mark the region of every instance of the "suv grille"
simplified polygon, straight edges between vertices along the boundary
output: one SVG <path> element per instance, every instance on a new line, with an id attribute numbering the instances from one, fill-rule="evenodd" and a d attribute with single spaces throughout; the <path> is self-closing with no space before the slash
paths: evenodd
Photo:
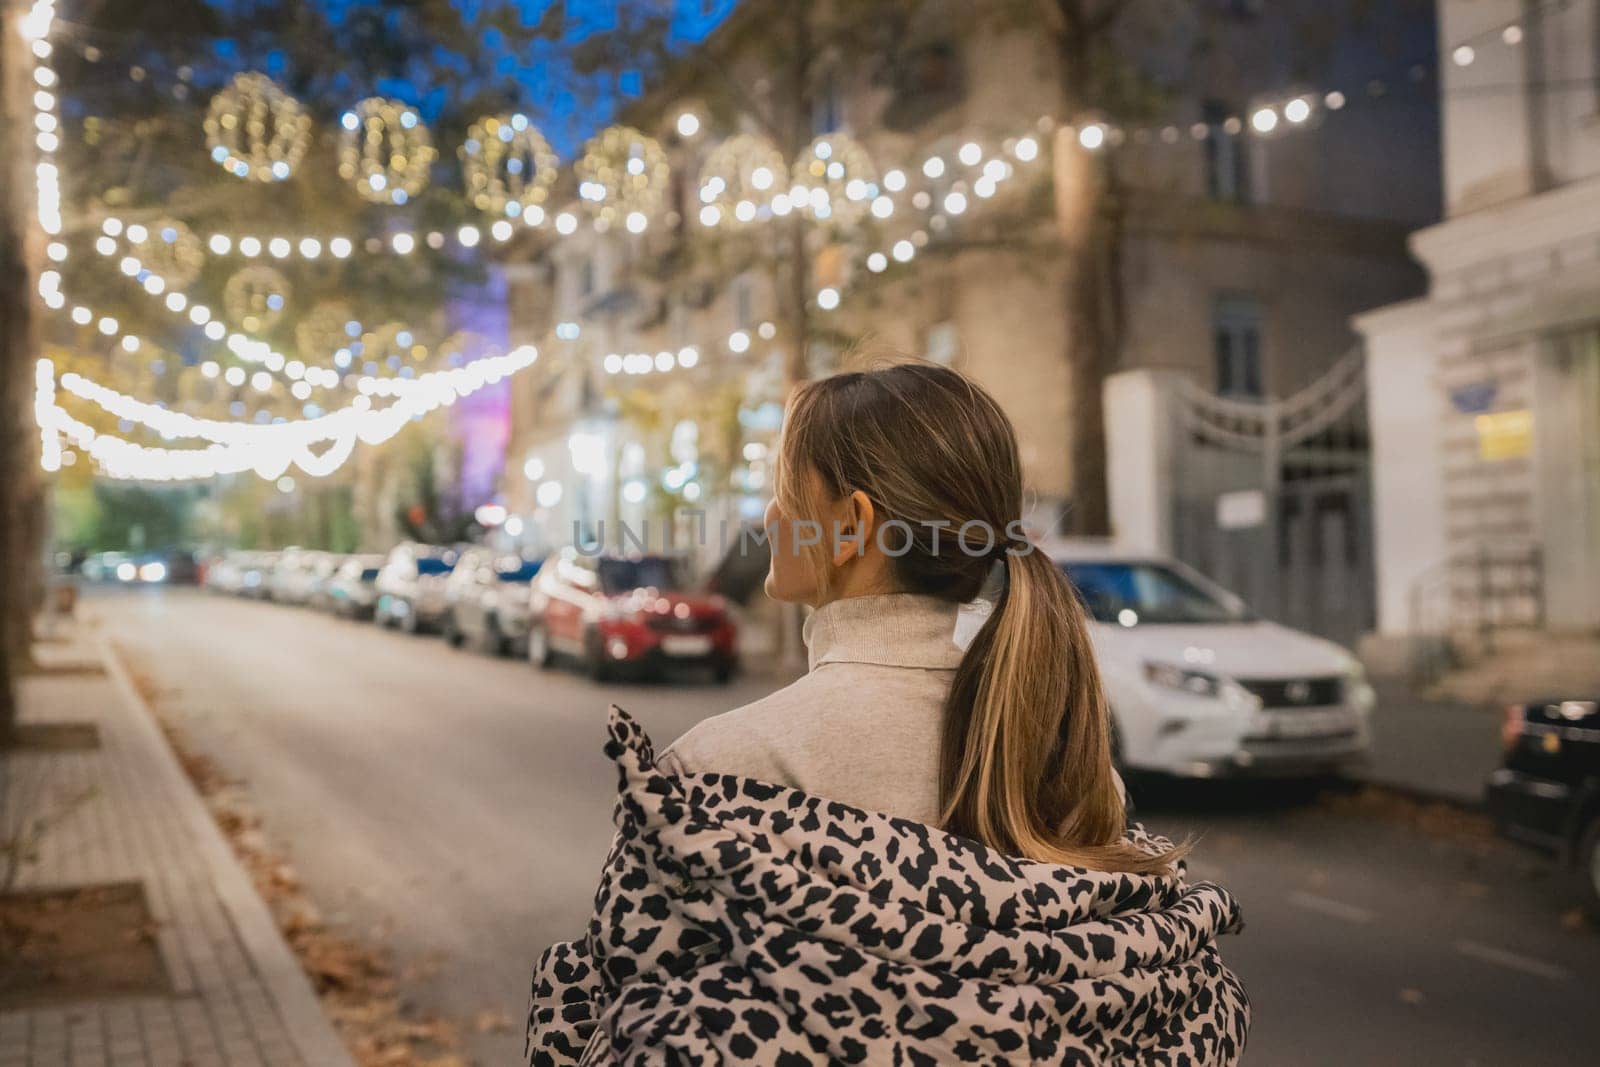
<path id="1" fill-rule="evenodd" d="M 1339 676 L 1314 678 L 1274 680 L 1240 680 L 1239 684 L 1262 701 L 1264 708 L 1278 708 L 1318 707 L 1340 704 L 1343 700 L 1343 681 Z"/>

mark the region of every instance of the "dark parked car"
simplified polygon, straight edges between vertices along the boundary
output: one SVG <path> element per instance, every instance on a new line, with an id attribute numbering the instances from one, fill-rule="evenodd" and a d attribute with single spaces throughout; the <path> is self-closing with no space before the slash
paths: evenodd
<path id="1" fill-rule="evenodd" d="M 1507 707 L 1502 734 L 1506 750 L 1504 765 L 1490 776 L 1486 791 L 1488 806 L 1502 834 L 1558 857 L 1581 875 L 1590 910 L 1600 917 L 1600 698 L 1542 700 Z"/>
<path id="2" fill-rule="evenodd" d="M 633 557 L 582 554 L 569 547 L 547 561 L 532 585 L 528 656 L 538 666 L 548 666 L 557 653 L 576 658 L 590 676 L 602 681 L 625 671 L 683 665 L 708 666 L 719 683 L 730 679 L 737 663 L 736 629 L 720 596 L 690 588 L 686 560 L 657 554 Z"/>
<path id="3" fill-rule="evenodd" d="M 446 584 L 447 610 L 443 625 L 445 638 L 453 647 L 471 641 L 495 656 L 524 651 L 529 617 L 530 584 L 540 570 L 540 563 L 479 546 L 466 550 L 459 559 Z"/>

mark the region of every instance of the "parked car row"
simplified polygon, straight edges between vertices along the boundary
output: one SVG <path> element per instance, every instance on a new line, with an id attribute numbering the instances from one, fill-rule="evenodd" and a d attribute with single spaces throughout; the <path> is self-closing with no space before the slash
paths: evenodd
<path id="1" fill-rule="evenodd" d="M 737 629 L 723 598 L 697 587 L 685 558 L 663 555 L 588 555 L 569 547 L 541 561 L 498 552 L 482 545 L 433 545 L 405 541 L 385 555 L 345 555 L 301 549 L 229 552 L 214 560 L 206 571 L 205 585 L 216 592 L 307 607 L 412 633 L 439 633 L 453 647 L 471 646 L 492 655 L 522 655 L 543 668 L 570 661 L 597 681 L 682 667 L 706 668 L 719 683 L 729 680 L 738 666 Z"/>

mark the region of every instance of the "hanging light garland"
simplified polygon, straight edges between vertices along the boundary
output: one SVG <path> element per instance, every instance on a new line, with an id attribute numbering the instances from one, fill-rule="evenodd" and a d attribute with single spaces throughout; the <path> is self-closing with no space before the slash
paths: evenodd
<path id="1" fill-rule="evenodd" d="M 541 209 L 558 175 L 558 158 L 540 131 L 530 123 L 524 114 L 486 116 L 471 126 L 460 153 L 467 196 L 479 211 L 516 218 L 532 206 Z"/>
<path id="2" fill-rule="evenodd" d="M 743 225 L 772 214 L 774 196 L 788 197 L 782 186 L 786 168 L 782 153 L 766 138 L 750 134 L 738 134 L 721 143 L 709 154 L 701 171 L 699 184 L 700 220 L 703 225 L 714 226 L 724 222 Z"/>
<path id="3" fill-rule="evenodd" d="M 666 154 L 658 142 L 629 126 L 610 126 L 587 142 L 575 168 L 580 196 L 598 222 L 603 224 L 624 223 L 630 232 L 642 232 L 666 201 L 671 182 Z"/>
<path id="4" fill-rule="evenodd" d="M 290 288 L 287 278 L 270 266 L 257 264 L 245 267 L 230 277 L 224 287 L 224 306 L 229 317 L 249 333 L 259 333 L 269 330 L 280 320 L 287 306 Z"/>
<path id="5" fill-rule="evenodd" d="M 241 73 L 212 98 L 203 125 L 212 159 L 234 176 L 266 183 L 288 179 L 308 148 L 311 120 L 298 101 L 265 75 L 254 72 Z"/>
<path id="6" fill-rule="evenodd" d="M 373 97 L 362 101 L 341 117 L 340 175 L 353 184 L 359 195 L 374 203 L 399 205 L 405 203 L 427 186 L 431 167 L 437 156 L 430 133 L 415 109 L 397 100 Z"/>

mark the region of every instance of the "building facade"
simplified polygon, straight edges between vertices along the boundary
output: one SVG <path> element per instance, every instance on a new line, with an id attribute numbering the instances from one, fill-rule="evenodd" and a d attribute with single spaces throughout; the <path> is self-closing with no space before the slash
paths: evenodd
<path id="1" fill-rule="evenodd" d="M 1423 276 L 1405 252 L 1405 234 L 1438 216 L 1437 100 L 1374 42 L 1433 43 L 1429 21 L 1391 13 L 1330 43 L 1324 56 L 1294 56 L 1283 42 L 1298 15 L 1284 6 L 1217 2 L 1199 23 L 1156 45 L 1132 28 L 1127 45 L 1164 84 L 1159 109 L 1115 136 L 1120 210 L 1124 337 L 1118 368 L 1171 369 L 1209 390 L 1244 400 L 1289 395 L 1316 379 L 1357 343 L 1348 320 L 1356 311 L 1421 292 Z M 513 334 L 543 337 L 560 325 L 578 334 L 567 363 L 518 385 L 505 500 L 535 527 L 567 532 L 573 514 L 538 502 L 568 500 L 580 482 L 594 495 L 589 514 L 625 517 L 718 500 L 721 516 L 755 517 L 767 492 L 769 451 L 785 387 L 784 275 L 755 235 L 692 253 L 681 247 L 703 243 L 697 170 L 721 137 L 758 128 L 727 101 L 722 83 L 737 82 L 754 109 L 785 119 L 786 87 L 770 67 L 775 4 L 750 0 L 626 117 L 665 143 L 681 179 L 670 224 L 643 234 L 587 234 L 530 252 L 511 288 Z M 822 48 L 803 97 L 805 136 L 845 132 L 863 145 L 881 174 L 897 168 L 921 182 L 935 159 L 953 173 L 967 144 L 1014 163 L 1015 178 L 991 204 L 979 205 L 970 185 L 933 182 L 932 207 L 919 214 L 915 259 L 869 276 L 834 238 L 807 244 L 811 290 L 843 294 L 825 316 L 816 308 L 806 340 L 808 372 L 822 375 L 882 353 L 910 353 L 954 365 L 991 389 L 1017 424 L 1038 526 L 1047 528 L 1073 496 L 1068 434 L 1075 390 L 1102 386 L 1071 380 L 1060 236 L 1051 202 L 1052 152 L 1077 150 L 1076 129 L 1057 125 L 1061 53 L 1043 23 L 971 21 L 965 5 L 929 1 L 882 46 Z M 647 376 L 608 372 L 635 356 L 694 348 L 696 366 Z M 1309 119 L 1267 133 L 1253 127 L 1252 113 L 1300 97 L 1317 102 Z M 572 462 L 574 432 L 584 454 L 600 434 L 609 463 Z M 899 216 L 864 236 L 891 246 Z M 1013 155 L 1022 138 L 1040 146 L 1031 167 Z M 964 188 L 965 217 L 939 209 Z M 696 114 L 697 135 L 680 135 L 677 116 Z M 1109 434 L 1144 435 L 1148 426 L 1110 426 Z M 1324 106 L 1340 86 L 1346 107 Z M 664 263 L 691 261 L 674 279 Z"/>
<path id="2" fill-rule="evenodd" d="M 1464 626 L 1540 626 L 1562 630 L 1600 628 L 1600 119 L 1600 2 L 1533 7 L 1510 0 L 1441 0 L 1439 32 L 1446 72 L 1443 84 L 1445 221 L 1415 233 L 1411 247 L 1432 281 L 1427 296 L 1363 315 L 1356 321 L 1367 342 L 1373 430 L 1380 632 L 1395 636 L 1436 633 Z"/>

